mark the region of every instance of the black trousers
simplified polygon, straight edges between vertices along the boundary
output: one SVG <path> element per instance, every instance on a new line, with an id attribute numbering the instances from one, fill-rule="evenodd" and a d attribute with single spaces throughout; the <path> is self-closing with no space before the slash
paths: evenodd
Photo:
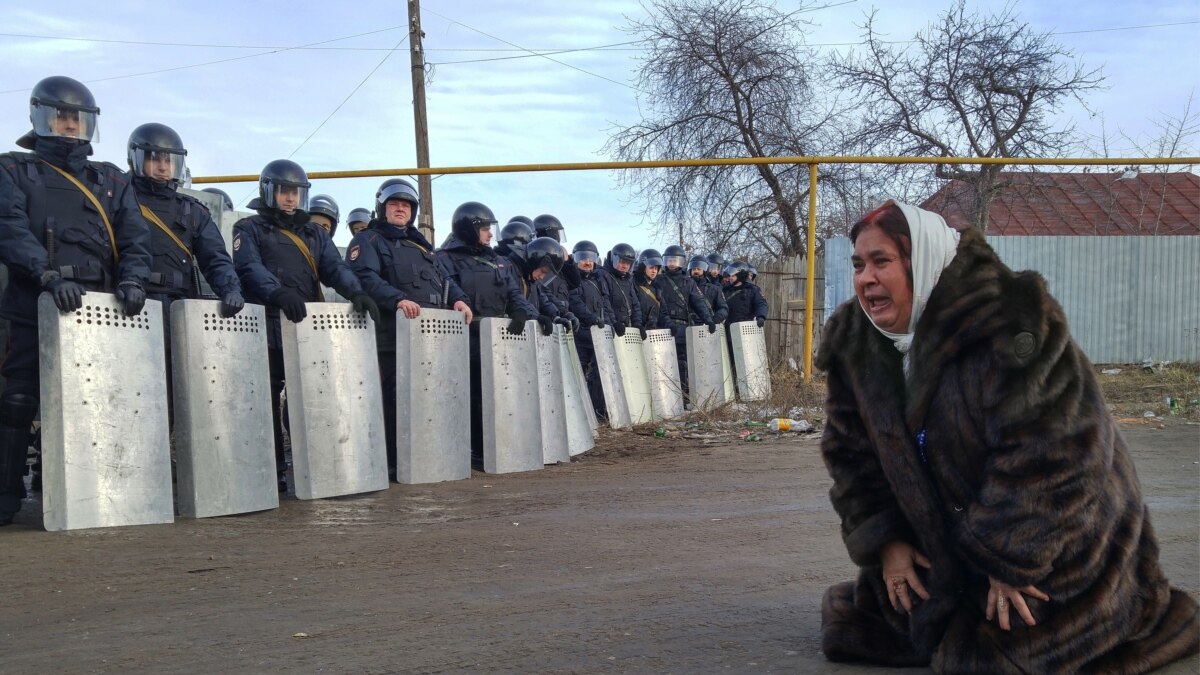
<path id="1" fill-rule="evenodd" d="M 277 470 L 281 475 L 286 469 L 286 464 L 284 442 L 284 431 L 289 428 L 287 417 L 287 408 L 282 402 L 282 394 L 285 383 L 284 359 L 282 349 L 268 348 L 268 360 L 272 407 L 272 415 L 275 451 Z"/>
<path id="2" fill-rule="evenodd" d="M 598 418 L 607 420 L 607 412 L 602 383 L 600 378 L 595 349 L 590 337 L 583 337 L 584 333 L 578 333 L 576 337 L 576 347 L 584 374 L 587 387 L 592 404 Z"/>
<path id="3" fill-rule="evenodd" d="M 5 380 L 3 391 L 0 395 L 0 513 L 11 514 L 19 511 L 24 494 L 24 476 L 29 444 L 32 439 L 31 424 L 37 413 L 40 395 L 38 335 L 37 325 L 13 322 L 10 326 L 10 333 L 2 370 Z"/>
<path id="4" fill-rule="evenodd" d="M 392 480 L 396 480 L 397 464 L 396 450 L 397 436 L 397 414 L 396 367 L 397 357 L 395 351 L 378 351 L 378 361 L 381 381 L 382 395 L 389 476 Z"/>

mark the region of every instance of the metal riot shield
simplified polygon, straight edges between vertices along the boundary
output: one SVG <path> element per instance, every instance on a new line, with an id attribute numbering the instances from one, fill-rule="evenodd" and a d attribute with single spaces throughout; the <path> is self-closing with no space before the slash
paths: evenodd
<path id="1" fill-rule="evenodd" d="M 735 381 L 732 365 L 732 357 L 730 353 L 729 340 L 730 331 L 724 324 L 718 324 L 718 332 L 722 337 L 721 343 L 722 369 L 724 396 L 726 401 L 734 401 L 736 396 Z"/>
<path id="2" fill-rule="evenodd" d="M 575 334 L 571 334 L 566 341 L 566 345 L 569 355 L 570 366 L 574 373 L 576 386 L 580 392 L 580 398 L 594 441 L 598 436 L 599 424 L 590 396 L 587 386 L 586 378 L 583 371 L 575 340 Z"/>
<path id="3" fill-rule="evenodd" d="M 669 329 L 647 330 L 647 338 L 643 343 L 644 356 L 651 397 L 654 419 L 670 419 L 682 415 L 684 411 L 684 404 L 679 372 L 675 339 Z"/>
<path id="4" fill-rule="evenodd" d="M 689 399 L 696 410 L 708 410 L 725 403 L 724 373 L 722 363 L 722 350 L 724 346 L 724 333 L 719 330 L 711 334 L 705 326 L 688 327 L 686 334 L 687 363 L 688 367 Z"/>
<path id="5" fill-rule="evenodd" d="M 533 334 L 537 328 L 537 322 L 527 322 L 524 333 L 513 335 L 508 332 L 509 319 L 485 318 L 479 321 L 481 379 L 483 452 L 484 471 L 488 473 L 505 473 L 535 470 L 543 467 L 537 363 Z"/>
<path id="6" fill-rule="evenodd" d="M 200 518 L 264 510 L 278 507 L 269 370 L 266 360 L 267 334 L 264 306 L 249 303 L 235 317 L 222 318 L 218 300 L 176 300 L 170 305 L 171 321 L 174 432 L 179 512 L 184 516 Z"/>
<path id="7" fill-rule="evenodd" d="M 111 293 L 87 292 L 80 310 L 61 314 L 47 293 L 38 300 L 39 321 L 44 525 L 48 531 L 174 522 L 162 310 L 160 301 L 148 300 L 141 314 L 133 317 L 125 316 Z"/>
<path id="8" fill-rule="evenodd" d="M 554 334 L 555 344 L 560 356 L 566 426 L 569 456 L 576 456 L 593 448 L 595 444 L 594 428 L 589 420 L 588 411 L 594 414 L 578 361 L 574 354 L 574 336 L 557 326 Z"/>
<path id="9" fill-rule="evenodd" d="M 541 444 L 544 465 L 570 461 L 563 361 L 559 347 L 563 326 L 555 325 L 551 335 L 544 335 L 539 327 L 534 329 L 537 364 L 537 380 L 540 410 Z"/>
<path id="10" fill-rule="evenodd" d="M 645 361 L 643 342 L 637 329 L 627 329 L 624 336 L 614 337 L 614 347 L 631 423 L 636 424 L 644 424 L 653 420 L 651 391 Z"/>
<path id="11" fill-rule="evenodd" d="M 351 305 L 343 303 L 307 303 L 307 317 L 298 324 L 281 317 L 285 372 L 295 491 L 298 499 L 317 499 L 387 489 L 388 483 L 381 386 L 373 323 L 369 316 L 354 311 Z"/>
<path id="12" fill-rule="evenodd" d="M 631 427 L 631 419 L 618 364 L 615 356 L 614 334 L 611 327 L 606 326 L 602 329 L 594 326 L 590 330 L 594 350 L 596 357 L 596 363 L 602 387 L 609 425 L 615 429 Z"/>
<path id="13" fill-rule="evenodd" d="M 736 370 L 738 395 L 744 401 L 764 400 L 770 397 L 771 391 L 770 375 L 765 342 L 764 330 L 753 321 L 730 324 L 731 342 Z"/>
<path id="14" fill-rule="evenodd" d="M 422 309 L 418 317 L 411 320 L 396 312 L 396 447 L 387 450 L 396 453 L 397 479 L 399 483 L 412 484 L 468 479 L 471 472 L 470 381 L 469 335 L 462 313 L 450 310 Z"/>

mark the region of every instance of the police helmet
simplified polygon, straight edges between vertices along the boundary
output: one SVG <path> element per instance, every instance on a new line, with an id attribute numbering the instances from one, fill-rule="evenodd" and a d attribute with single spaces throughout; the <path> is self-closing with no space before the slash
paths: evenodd
<path id="1" fill-rule="evenodd" d="M 529 242 L 518 251 L 518 257 L 522 262 L 522 270 L 526 276 L 531 276 L 538 268 L 545 268 L 549 274 L 556 275 L 560 272 L 565 261 L 562 247 L 557 241 L 549 237 L 538 237 Z M 541 281 L 545 284 L 546 278 Z"/>
<path id="2" fill-rule="evenodd" d="M 644 249 L 639 255 L 636 267 L 636 271 L 644 272 L 646 268 L 655 267 L 661 268 L 663 265 L 663 259 L 661 253 L 655 249 Z"/>
<path id="3" fill-rule="evenodd" d="M 619 243 L 610 250 L 608 255 L 609 259 L 609 263 L 615 270 L 617 267 L 617 263 L 622 260 L 628 262 L 632 266 L 636 260 L 637 256 L 637 252 L 631 245 L 624 243 Z"/>
<path id="4" fill-rule="evenodd" d="M 549 214 L 542 214 L 533 219 L 532 223 L 538 237 L 547 237 L 561 242 L 564 229 L 559 218 Z"/>
<path id="5" fill-rule="evenodd" d="M 531 231 L 537 231 L 533 220 L 526 216 L 518 215 L 519 216 L 514 216 L 509 219 L 508 223 L 518 222 L 523 223 L 529 226 Z"/>
<path id="6" fill-rule="evenodd" d="M 598 249 L 594 243 L 586 240 L 581 240 L 574 245 L 572 252 L 572 258 L 575 263 L 589 262 L 596 263 L 599 259 L 599 254 Z"/>
<path id="7" fill-rule="evenodd" d="M 339 208 L 335 200 L 330 196 L 323 194 L 311 196 L 309 201 L 308 212 L 312 215 L 320 215 L 329 218 L 331 222 L 331 226 L 329 232 L 330 238 L 334 235 L 337 229 L 339 222 Z"/>
<path id="8" fill-rule="evenodd" d="M 225 210 L 233 210 L 234 206 L 231 197 L 224 191 L 217 188 L 213 188 L 205 188 L 201 191 L 216 195 L 222 198 L 223 204 Z"/>
<path id="9" fill-rule="evenodd" d="M 184 181 L 187 175 L 186 166 L 186 150 L 178 133 L 169 127 L 159 123 L 148 123 L 139 126 L 133 130 L 128 140 L 127 157 L 130 169 L 135 176 L 164 181 L 175 187 Z M 155 172 L 153 167 L 149 173 L 146 166 L 147 161 L 159 162 L 164 161 L 169 164 L 166 178 L 158 178 L 149 174 Z"/>
<path id="10" fill-rule="evenodd" d="M 488 228 L 498 223 L 490 207 L 478 202 L 466 202 L 455 208 L 452 219 L 452 232 L 460 241 L 468 246 L 474 246 L 479 245 L 479 231 Z"/>
<path id="11" fill-rule="evenodd" d="M 743 261 L 736 261 L 726 266 L 722 273 L 725 277 L 735 277 L 738 281 L 743 282 L 748 279 L 750 272 L 750 268 L 749 264 Z"/>
<path id="12" fill-rule="evenodd" d="M 403 225 L 406 227 L 412 224 L 416 217 L 419 209 L 419 195 L 416 189 L 409 181 L 399 178 L 392 178 L 383 182 L 377 191 L 375 199 L 375 216 L 386 221 L 385 203 L 392 199 L 398 199 L 408 202 L 411 206 L 411 215 L 408 221 Z"/>
<path id="13" fill-rule="evenodd" d="M 697 269 L 703 274 L 707 273 L 709 263 L 706 257 L 702 255 L 694 255 L 689 261 L 687 268 L 688 275 L 695 275 L 693 274 Z"/>
<path id="14" fill-rule="evenodd" d="M 723 255 L 719 253 L 710 253 L 706 258 L 708 265 L 707 272 L 711 274 L 718 274 L 724 267 L 727 263 Z"/>
<path id="15" fill-rule="evenodd" d="M 259 182 L 259 197 L 265 208 L 280 209 L 278 197 L 281 191 L 288 190 L 298 191 L 299 201 L 296 208 L 300 210 L 307 210 L 309 189 L 311 185 L 303 168 L 295 162 L 285 159 L 279 159 L 268 163 L 261 172 Z"/>
<path id="16" fill-rule="evenodd" d="M 30 119 L 36 136 L 65 138 L 86 142 L 99 140 L 97 124 L 100 111 L 90 90 L 81 82 L 65 76 L 52 76 L 39 81 L 32 90 L 30 100 Z"/>
<path id="17" fill-rule="evenodd" d="M 360 207 L 350 210 L 352 211 L 348 214 L 347 223 L 366 223 L 371 221 L 371 211 L 365 208 Z"/>
<path id="18" fill-rule="evenodd" d="M 511 246 L 515 244 L 520 245 L 524 245 L 530 242 L 536 237 L 533 228 L 527 223 L 513 219 L 501 229 L 498 237 L 499 243 Z"/>
<path id="19" fill-rule="evenodd" d="M 754 281 L 758 275 L 757 267 L 750 263 L 749 268 L 749 280 Z"/>
<path id="20" fill-rule="evenodd" d="M 669 245 L 663 252 L 663 257 L 665 265 L 668 269 L 675 269 L 682 268 L 686 261 L 686 251 L 681 245 Z"/>

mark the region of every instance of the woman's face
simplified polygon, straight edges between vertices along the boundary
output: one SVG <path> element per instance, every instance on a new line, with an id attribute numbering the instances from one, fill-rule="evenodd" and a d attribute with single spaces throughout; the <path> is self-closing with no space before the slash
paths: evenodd
<path id="1" fill-rule="evenodd" d="M 907 333 L 913 302 L 912 289 L 909 277 L 909 265 L 893 240 L 880 227 L 870 227 L 859 233 L 851 260 L 854 270 L 854 288 L 860 304 L 879 328 L 892 333 Z"/>

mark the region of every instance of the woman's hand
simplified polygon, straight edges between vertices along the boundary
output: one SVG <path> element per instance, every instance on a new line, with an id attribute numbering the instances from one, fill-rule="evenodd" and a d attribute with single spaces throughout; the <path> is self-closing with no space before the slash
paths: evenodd
<path id="1" fill-rule="evenodd" d="M 1023 594 L 1045 601 L 1049 601 L 1050 597 L 1031 585 L 1020 589 L 989 577 L 990 586 L 988 594 L 986 612 L 986 619 L 990 621 L 994 615 L 998 615 L 998 622 L 1001 629 L 1007 631 L 1011 629 L 1009 614 L 1010 605 L 1028 626 L 1035 626 L 1036 623 L 1025 601 Z"/>
<path id="2" fill-rule="evenodd" d="M 888 590 L 889 600 L 896 611 L 912 612 L 912 604 L 908 591 L 910 587 L 921 599 L 926 600 L 930 597 L 920 580 L 913 565 L 915 563 L 927 569 L 931 568 L 931 563 L 911 545 L 899 540 L 894 540 L 885 544 L 881 552 L 883 579 Z"/>

